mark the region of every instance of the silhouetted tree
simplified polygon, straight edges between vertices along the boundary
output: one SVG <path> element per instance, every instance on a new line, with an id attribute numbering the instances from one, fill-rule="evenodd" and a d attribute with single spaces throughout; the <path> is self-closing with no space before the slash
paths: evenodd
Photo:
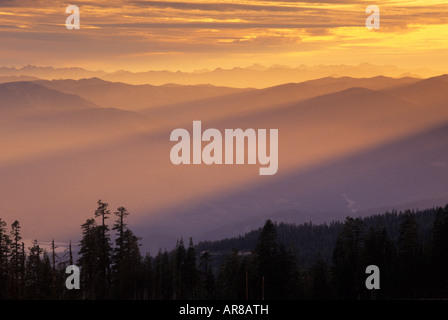
<path id="1" fill-rule="evenodd" d="M 256 279 L 254 286 L 255 292 L 259 292 L 258 298 L 267 299 L 280 299 L 291 298 L 290 294 L 292 289 L 288 286 L 293 280 L 293 272 L 296 268 L 294 258 L 278 241 L 276 225 L 273 224 L 271 220 L 267 220 L 260 233 L 257 244 L 255 248 L 253 257 Z"/>
<path id="2" fill-rule="evenodd" d="M 263 227 L 239 237 L 212 242 L 202 243 L 195 247 L 191 238 L 187 249 L 181 238 L 173 251 L 160 251 L 153 259 L 148 252 L 143 260 L 140 253 L 140 240 L 125 223 L 128 212 L 124 207 L 118 207 L 113 227 L 115 244 L 113 251 L 106 222 L 109 215 L 108 205 L 100 200 L 94 216 L 101 218 L 101 223 L 89 218 L 81 227 L 82 234 L 77 265 L 81 267 L 81 290 L 66 290 L 64 284 L 66 278 L 65 267 L 74 263 L 71 242 L 64 256 L 57 255 L 54 240 L 50 252 L 44 251 L 36 240 L 26 253 L 19 222 L 14 221 L 9 232 L 4 221 L 0 219 L 0 299 L 109 299 L 237 299 L 335 299 L 448 298 L 448 277 L 445 272 L 448 267 L 448 207 L 421 211 L 400 213 L 394 212 L 362 218 L 347 218 L 344 223 L 337 222 L 317 226 L 310 223 L 300 225 L 282 224 L 277 225 L 268 219 Z M 365 267 L 372 264 L 379 266 L 381 274 L 381 290 L 367 290 L 365 286 Z M 317 252 L 321 253 L 317 258 L 310 258 Z M 214 270 L 218 271 L 215 282 Z M 232 244 L 236 246 L 229 253 Z"/>
<path id="3" fill-rule="evenodd" d="M 10 247 L 11 241 L 7 233 L 6 225 L 7 227 L 7 223 L 0 219 L 0 299 L 6 299 L 8 296 L 8 291 L 9 287 L 8 279 L 10 275 L 10 266 L 8 258 L 10 254 Z"/>
<path id="4" fill-rule="evenodd" d="M 337 297 L 343 299 L 354 299 L 359 298 L 359 288 L 363 283 L 360 277 L 359 256 L 362 245 L 362 235 L 363 227 L 361 219 L 357 218 L 347 217 L 345 221 L 343 229 L 337 240 L 333 253 L 332 278 Z"/>
<path id="5" fill-rule="evenodd" d="M 40 255 L 43 253 L 43 249 L 38 244 L 37 240 L 34 240 L 32 247 L 29 248 L 29 254 L 27 259 L 26 268 L 26 282 L 27 298 L 30 299 L 42 297 L 41 287 L 42 283 L 40 281 L 42 269 L 41 266 L 41 259 Z"/>
<path id="6" fill-rule="evenodd" d="M 326 262 L 322 258 L 319 253 L 314 263 L 310 268 L 307 275 L 308 279 L 307 299 L 308 298 L 315 300 L 319 300 L 330 299 L 332 296 L 331 291 L 330 270 Z"/>
<path id="7" fill-rule="evenodd" d="M 240 256 L 239 250 L 233 249 L 226 257 L 225 262 L 221 265 L 220 270 L 218 276 L 217 284 L 218 288 L 218 294 L 219 298 L 234 300 L 244 300 L 246 297 L 246 280 L 247 262 L 244 256 Z"/>
<path id="8" fill-rule="evenodd" d="M 366 267 L 370 265 L 375 265 L 379 267 L 380 271 L 381 282 L 383 285 L 380 290 L 368 290 L 364 287 L 362 291 L 362 298 L 379 299 L 389 298 L 389 299 L 394 297 L 396 293 L 395 291 L 397 286 L 395 277 L 394 268 L 397 262 L 396 254 L 396 250 L 384 227 L 370 227 L 364 238 L 364 244 L 362 254 L 360 267 L 365 270 Z"/>
<path id="9" fill-rule="evenodd" d="M 100 237 L 102 230 L 97 225 L 94 219 L 87 219 L 85 223 L 81 226 L 83 237 L 81 240 L 80 245 L 78 264 L 82 269 L 81 275 L 82 275 L 84 294 L 86 299 L 96 299 L 97 295 L 98 287 L 100 285 L 99 276 L 100 268 L 99 261 L 99 257 L 101 254 L 101 248 Z"/>
<path id="10" fill-rule="evenodd" d="M 110 214 L 110 210 L 108 210 L 108 204 L 103 202 L 99 199 L 97 208 L 95 211 L 95 217 L 101 217 L 101 224 L 99 227 L 100 231 L 100 244 L 101 250 L 98 254 L 98 278 L 101 284 L 98 288 L 96 295 L 98 299 L 103 299 L 108 297 L 110 293 L 111 281 L 111 252 L 112 250 L 110 240 L 109 232 L 109 228 L 105 222 Z"/>
<path id="11" fill-rule="evenodd" d="M 52 282 L 54 278 L 52 265 L 50 259 L 48 252 L 44 250 L 40 265 L 40 269 L 39 274 L 40 274 L 39 283 L 41 299 L 55 299 L 54 292 L 54 288 Z"/>
<path id="12" fill-rule="evenodd" d="M 207 251 L 201 253 L 199 260 L 199 269 L 201 285 L 201 297 L 205 299 L 210 299 L 214 297 L 215 293 L 215 278 L 213 273 L 212 262 L 212 258 L 209 252 Z"/>
<path id="13" fill-rule="evenodd" d="M 117 217 L 112 229 L 116 231 L 115 246 L 112 257 L 113 265 L 113 281 L 115 294 L 116 298 L 129 299 L 135 299 L 137 294 L 136 290 L 138 274 L 140 269 L 141 259 L 138 242 L 140 239 L 129 229 L 124 221 L 129 214 L 127 210 L 123 207 L 119 207 L 117 212 L 114 213 Z"/>
<path id="14" fill-rule="evenodd" d="M 183 269 L 184 271 L 186 256 L 186 251 L 182 237 L 177 243 L 172 256 L 172 264 L 173 264 L 172 268 L 174 276 L 173 277 L 173 297 L 176 301 L 176 299 L 184 299 L 185 297 L 184 295 L 185 291 L 184 274 Z"/>
<path id="15" fill-rule="evenodd" d="M 154 272 L 154 298 L 158 300 L 164 300 L 173 299 L 173 277 L 174 275 L 170 266 L 169 256 L 166 250 L 162 253 L 161 249 L 154 260 L 155 269 Z"/>
<path id="16" fill-rule="evenodd" d="M 11 287 L 11 297 L 14 299 L 18 299 L 23 298 L 24 276 L 24 251 L 22 247 L 22 242 L 20 241 L 22 238 L 20 232 L 21 227 L 19 222 L 16 219 L 11 226 L 11 239 L 12 241 L 10 247 L 10 261 Z"/>
<path id="17" fill-rule="evenodd" d="M 194 247 L 192 238 L 190 237 L 189 246 L 186 252 L 185 259 L 182 272 L 182 279 L 183 285 L 185 289 L 185 298 L 190 299 L 195 299 L 198 297 L 199 281 L 199 274 L 197 270 L 196 263 L 196 255 Z"/>
<path id="18" fill-rule="evenodd" d="M 122 256 L 118 260 L 120 261 L 117 270 L 117 284 L 119 291 L 119 298 L 126 299 L 137 299 L 137 292 L 138 278 L 141 265 L 141 258 L 139 250 L 139 244 L 138 242 L 140 238 L 134 235 L 130 229 L 126 229 L 123 234 L 122 251 Z"/>
<path id="19" fill-rule="evenodd" d="M 144 286 L 143 291 L 143 299 L 147 300 L 151 300 L 154 299 L 154 290 L 155 286 L 154 279 L 154 273 L 153 260 L 150 254 L 148 253 L 144 256 L 143 263 L 143 282 Z"/>
<path id="20" fill-rule="evenodd" d="M 433 285 L 432 289 L 434 297 L 443 298 L 448 298 L 448 205 L 443 208 L 439 208 L 434 223 L 431 236 L 431 255 L 432 259 L 431 261 L 432 277 L 431 277 Z"/>
<path id="21" fill-rule="evenodd" d="M 418 239 L 418 226 L 414 214 L 410 211 L 406 211 L 400 224 L 399 236 L 398 238 L 399 280 L 400 296 L 403 298 L 416 298 L 417 294 L 417 275 L 419 259 L 419 254 L 421 254 Z"/>

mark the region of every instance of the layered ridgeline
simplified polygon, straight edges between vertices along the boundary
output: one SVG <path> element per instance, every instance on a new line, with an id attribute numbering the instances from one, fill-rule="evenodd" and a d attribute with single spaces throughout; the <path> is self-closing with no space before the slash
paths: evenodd
<path id="1" fill-rule="evenodd" d="M 198 241 L 211 240 L 242 234 L 260 226 L 268 217 L 274 220 L 299 224 L 311 221 L 315 224 L 343 219 L 348 215 L 363 216 L 392 209 L 423 208 L 442 205 L 448 201 L 445 185 L 448 178 L 447 140 L 448 136 L 448 110 L 445 106 L 448 96 L 447 75 L 426 79 L 408 78 L 390 78 L 379 76 L 371 78 L 328 77 L 299 83 L 290 83 L 262 89 L 241 89 L 203 85 L 133 85 L 94 78 L 77 80 L 20 81 L 0 84 L 0 165 L 1 208 L 6 221 L 19 219 L 29 234 L 24 237 L 50 240 L 50 234 L 66 241 L 78 235 L 76 226 L 87 218 L 89 210 L 98 198 L 111 199 L 111 203 L 132 204 L 132 222 L 138 234 L 145 235 L 143 246 L 152 253 L 160 247 L 170 249 L 179 237 L 192 237 Z M 224 133 L 225 129 L 278 129 L 278 172 L 268 177 L 259 175 L 259 165 L 174 165 L 170 160 L 170 151 L 175 143 L 170 141 L 170 133 L 179 127 L 191 131 L 193 121 L 201 121 L 203 130 L 214 128 Z"/>
<path id="2" fill-rule="evenodd" d="M 318 258 L 324 260 L 327 264 L 331 264 L 334 247 L 340 234 L 344 228 L 344 220 L 338 220 L 327 223 L 315 224 L 311 222 L 299 224 L 282 222 L 276 223 L 277 237 L 278 243 L 286 249 L 291 250 L 295 253 L 299 267 L 306 268 L 310 267 Z M 426 245 L 431 239 L 431 234 L 437 209 L 432 209 L 412 211 L 395 211 L 358 218 L 360 226 L 362 226 L 360 231 L 361 237 L 367 235 L 370 228 L 377 229 L 384 229 L 392 242 L 396 245 L 398 244 L 400 225 L 406 218 L 409 213 L 413 214 L 418 227 L 417 231 L 419 235 L 418 241 L 422 244 Z M 263 228 L 261 227 L 236 237 L 232 237 L 214 241 L 201 241 L 196 246 L 197 252 L 203 252 L 207 251 L 212 254 L 217 264 L 224 261 L 226 255 L 235 250 L 243 254 L 251 254 L 256 247 Z"/>
<path id="3" fill-rule="evenodd" d="M 160 70 L 152 70 L 136 72 L 121 70 L 114 72 L 107 72 L 99 70 L 94 71 L 76 67 L 66 68 L 60 68 L 29 66 L 18 68 L 0 67 L 0 81 L 18 81 L 14 79 L 36 78 L 49 80 L 56 79 L 77 79 L 97 77 L 107 81 L 119 81 L 137 85 L 144 84 L 160 85 L 173 83 L 186 85 L 206 83 L 217 86 L 247 87 L 248 86 L 260 88 L 278 85 L 289 82 L 300 82 L 325 77 L 329 75 L 336 77 L 348 76 L 358 78 L 379 76 L 398 77 L 411 76 L 420 78 L 432 76 L 438 74 L 432 70 L 423 68 L 411 70 L 404 69 L 393 66 L 381 66 L 364 63 L 357 66 L 345 65 L 319 65 L 311 66 L 301 65 L 295 68 L 279 65 L 267 67 L 256 64 L 248 67 L 237 67 L 229 69 L 217 68 L 213 70 L 204 69 L 191 72 Z"/>

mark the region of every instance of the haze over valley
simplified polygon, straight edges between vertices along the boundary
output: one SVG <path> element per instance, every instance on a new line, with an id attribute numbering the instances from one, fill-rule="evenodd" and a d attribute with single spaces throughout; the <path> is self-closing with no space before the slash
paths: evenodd
<path id="1" fill-rule="evenodd" d="M 410 208 L 424 208 L 441 205 L 448 201 L 448 190 L 444 187 L 448 177 L 448 154 L 446 149 L 448 138 L 448 75 L 425 78 L 408 76 L 396 77 L 377 76 L 356 78 L 345 75 L 293 82 L 259 88 L 247 81 L 247 87 L 204 84 L 136 84 L 110 81 L 105 78 L 94 77 L 75 79 L 43 79 L 41 74 L 31 79 L 29 74 L 16 75 L 0 84 L 0 191 L 0 204 L 3 219 L 9 223 L 16 219 L 24 226 L 24 238 L 65 242 L 80 239 L 79 226 L 92 215 L 99 199 L 109 203 L 111 210 L 124 205 L 131 214 L 128 222 L 142 239 L 144 249 L 154 252 L 161 248 L 171 248 L 180 237 L 193 237 L 194 241 L 219 239 L 240 234 L 262 225 L 266 219 L 291 222 L 327 222 L 347 216 L 368 215 L 386 210 Z M 169 140 L 171 131 L 179 127 L 191 131 L 194 120 L 201 120 L 203 129 L 279 129 L 279 170 L 274 176 L 262 176 L 258 174 L 259 165 L 172 165 L 169 153 L 174 143 Z"/>

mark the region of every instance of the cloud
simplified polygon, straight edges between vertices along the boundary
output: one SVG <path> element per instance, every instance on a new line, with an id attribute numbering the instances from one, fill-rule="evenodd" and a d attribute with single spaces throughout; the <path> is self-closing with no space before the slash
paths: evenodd
<path id="1" fill-rule="evenodd" d="M 336 62 L 346 63 L 347 57 L 355 52 L 377 56 L 383 54 L 381 64 L 393 52 L 409 57 L 412 50 L 418 53 L 422 50 L 436 52 L 447 49 L 445 32 L 441 29 L 448 24 L 448 4 L 436 4 L 428 0 L 423 7 L 416 1 L 405 2 L 406 6 L 392 1 L 385 1 L 380 4 L 381 14 L 381 29 L 377 32 L 368 32 L 364 26 L 366 17 L 365 8 L 368 2 L 349 0 L 258 1 L 233 2 L 229 0 L 175 0 L 171 1 L 79 0 L 75 1 L 81 10 L 81 29 L 73 32 L 67 31 L 65 27 L 65 3 L 55 0 L 0 0 L 0 39 L 2 46 L 0 53 L 0 61 L 18 61 L 19 57 L 29 57 L 34 53 L 33 62 L 40 55 L 43 60 L 58 61 L 65 65 L 72 63 L 75 55 L 101 63 L 126 56 L 140 56 L 142 60 L 153 53 L 169 52 L 179 54 L 222 53 L 228 56 L 222 60 L 226 65 L 237 53 L 263 55 L 270 61 L 256 61 L 262 65 L 286 57 L 274 56 L 279 53 L 286 53 L 291 61 L 299 60 L 301 53 L 310 58 L 309 52 L 314 51 L 313 56 L 317 64 L 319 57 L 329 57 Z M 363 56 L 363 61 L 380 62 Z M 427 35 L 431 37 L 431 47 L 426 43 Z M 26 65 L 30 61 L 23 61 L 19 65 Z M 13 52 L 14 56 L 5 56 Z"/>
<path id="2" fill-rule="evenodd" d="M 17 1 L 13 0 L 1 0 L 0 3 L 0 7 L 12 7 L 19 6 L 19 3 Z"/>
<path id="3" fill-rule="evenodd" d="M 144 1 L 146 2 L 136 1 L 129 2 L 129 3 L 138 7 L 171 8 L 169 9 L 184 10 L 191 10 L 214 11 L 224 12 L 240 10 L 249 11 L 275 11 L 279 12 L 292 11 L 299 11 L 303 9 L 297 7 L 291 6 L 279 6 L 251 4 L 225 3 L 208 3 L 204 2 L 200 3 L 196 2 L 186 2 L 164 1 Z"/>
<path id="4" fill-rule="evenodd" d="M 292 6 L 292 4 L 340 4 L 359 3 L 359 1 L 347 0 L 303 0 L 272 0 L 269 2 L 253 0 L 249 3 L 241 4 L 229 2 L 209 2 L 205 1 L 201 2 L 171 1 L 127 1 L 126 4 L 141 7 L 157 7 L 162 8 L 206 10 L 225 10 L 234 9 L 253 10 L 257 11 L 264 8 L 265 10 L 280 11 L 297 8 L 296 6 Z M 280 3 L 284 5 L 274 5 L 270 3 Z M 283 4 L 288 2 L 289 6 Z"/>
<path id="5" fill-rule="evenodd" d="M 93 26 L 104 28 L 138 28 L 147 29 L 156 28 L 183 29 L 187 28 L 200 29 L 254 29 L 259 28 L 286 29 L 325 28 L 359 26 L 354 24 L 340 24 L 340 25 L 331 23 L 325 24 L 318 24 L 314 25 L 295 23 L 290 23 L 268 22 L 264 23 L 248 22 L 185 22 L 181 23 L 103 23 L 93 24 Z"/>

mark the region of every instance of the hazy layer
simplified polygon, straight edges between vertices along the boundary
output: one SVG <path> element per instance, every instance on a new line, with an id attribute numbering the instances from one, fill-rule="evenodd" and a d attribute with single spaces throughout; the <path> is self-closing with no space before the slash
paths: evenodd
<path id="1" fill-rule="evenodd" d="M 0 84 L 0 93 L 7 103 L 1 103 L 0 204 L 3 218 L 10 224 L 15 219 L 21 220 L 26 237 L 47 241 L 52 237 L 62 241 L 79 236 L 79 226 L 93 214 L 98 199 L 109 202 L 112 210 L 122 204 L 131 212 L 131 221 L 145 239 L 146 245 L 156 237 L 160 243 L 151 246 L 165 246 L 179 236 L 209 237 L 212 230 L 220 229 L 220 234 L 231 233 L 236 222 L 242 230 L 265 218 L 292 212 L 295 220 L 330 219 L 379 207 L 448 196 L 444 192 L 446 160 L 443 134 L 422 136 L 432 138 L 416 140 L 404 148 L 402 142 L 447 123 L 448 112 L 443 103 L 448 97 L 448 83 L 446 75 L 428 80 L 377 78 L 366 79 L 330 78 L 257 90 L 236 91 L 228 88 L 206 87 L 205 98 L 192 94 L 185 103 L 173 102 L 173 96 L 178 97 L 193 87 L 172 86 L 168 95 L 165 87 L 146 87 L 140 91 L 131 86 L 118 84 L 136 95 L 129 98 L 135 102 L 150 91 L 154 94 L 160 90 L 159 100 L 142 113 L 115 109 L 89 102 L 84 97 L 91 95 L 92 100 L 105 102 L 105 90 L 91 90 L 92 80 L 85 92 L 77 81 Z M 173 143 L 169 141 L 170 132 L 180 126 L 191 131 L 192 120 L 202 120 L 203 128 L 279 129 L 279 172 L 273 176 L 258 176 L 259 165 L 172 165 L 169 156 Z M 431 177 L 432 185 L 413 183 L 405 179 L 412 172 L 413 177 Z M 413 152 L 418 155 L 418 164 L 404 158 Z M 381 172 L 396 172 L 380 180 Z M 56 85 L 63 86 L 64 93 L 54 89 Z M 396 150 L 384 147 L 396 143 Z M 102 86 L 116 86 L 101 82 Z M 68 94 L 78 90 L 79 95 Z M 425 152 L 431 155 L 425 160 Z"/>

